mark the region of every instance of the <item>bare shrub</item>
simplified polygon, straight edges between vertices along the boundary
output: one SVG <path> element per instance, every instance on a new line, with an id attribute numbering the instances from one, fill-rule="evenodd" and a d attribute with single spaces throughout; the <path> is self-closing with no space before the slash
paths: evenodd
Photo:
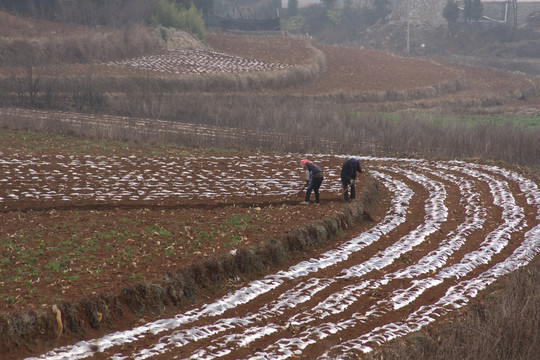
<path id="1" fill-rule="evenodd" d="M 171 84 L 158 82 L 154 79 L 139 79 L 133 91 L 127 96 L 115 94 L 113 98 L 104 94 L 105 85 L 109 80 L 89 73 L 85 79 L 77 79 L 69 93 L 74 95 L 72 106 L 80 110 L 94 109 L 131 117 L 146 118 L 157 118 L 169 121 L 223 127 L 231 130 L 221 134 L 216 130 L 204 135 L 194 130 L 193 134 L 164 132 L 150 121 L 146 122 L 148 128 L 124 128 L 129 120 L 116 121 L 114 126 L 93 122 L 84 131 L 77 129 L 80 134 L 95 137 L 120 138 L 124 140 L 156 142 L 181 142 L 186 145 L 225 147 L 237 149 L 260 149 L 276 151 L 352 153 L 381 156 L 435 157 L 443 159 L 455 159 L 478 158 L 501 161 L 516 165 L 537 166 L 540 155 L 540 129 L 532 127 L 525 128 L 509 120 L 494 124 L 483 122 L 472 124 L 465 123 L 458 117 L 449 113 L 432 114 L 404 113 L 390 115 L 367 110 L 349 102 L 340 103 L 332 99 L 311 98 L 288 96 L 270 96 L 235 94 L 216 94 L 202 93 L 168 94 L 165 89 Z M 59 121 L 55 127 L 67 127 Z"/>
<path id="2" fill-rule="evenodd" d="M 130 25 L 121 29 L 109 28 L 90 28 L 85 31 L 78 31 L 67 34 L 61 33 L 40 38 L 25 40 L 0 41 L 0 63 L 7 66 L 24 64 L 21 60 L 33 59 L 34 64 L 44 65 L 54 63 L 82 63 L 103 62 L 141 56 L 155 51 L 166 46 L 157 31 L 141 25 Z"/>
<path id="3" fill-rule="evenodd" d="M 73 105 L 78 112 L 87 111 L 99 111 L 105 101 L 104 94 L 105 90 L 102 83 L 100 83 L 100 78 L 95 76 L 94 71 L 88 71 L 85 76 L 81 77 L 76 76 L 71 78 L 71 93 Z"/>
<path id="4" fill-rule="evenodd" d="M 125 106 L 131 114 L 135 114 L 140 117 L 148 117 L 158 119 L 160 119 L 165 106 L 164 101 L 164 97 L 165 85 L 158 80 L 154 80 L 147 75 L 146 77 L 134 79 L 134 85 L 129 88 L 127 96 L 124 98 L 126 102 Z"/>
<path id="5" fill-rule="evenodd" d="M 31 41 L 16 39 L 11 41 L 0 41 L 0 64 L 3 66 L 23 66 L 29 64 L 35 65 L 42 56 L 40 47 L 37 41 Z"/>

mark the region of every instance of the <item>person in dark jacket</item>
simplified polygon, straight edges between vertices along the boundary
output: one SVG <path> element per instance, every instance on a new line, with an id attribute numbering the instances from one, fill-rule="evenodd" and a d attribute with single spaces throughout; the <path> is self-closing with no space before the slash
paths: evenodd
<path id="1" fill-rule="evenodd" d="M 323 171 L 317 166 L 310 161 L 305 159 L 300 162 L 302 167 L 306 174 L 306 182 L 305 186 L 306 192 L 305 200 L 302 204 L 308 204 L 310 199 L 311 192 L 313 191 L 315 195 L 315 200 L 316 204 L 319 204 L 320 197 L 319 196 L 319 190 L 321 185 L 324 178 Z"/>
<path id="2" fill-rule="evenodd" d="M 355 199 L 355 183 L 357 172 L 361 174 L 362 170 L 359 161 L 355 158 L 350 158 L 345 161 L 342 166 L 341 173 L 341 179 L 343 191 L 344 200 L 349 202 L 349 199 Z"/>

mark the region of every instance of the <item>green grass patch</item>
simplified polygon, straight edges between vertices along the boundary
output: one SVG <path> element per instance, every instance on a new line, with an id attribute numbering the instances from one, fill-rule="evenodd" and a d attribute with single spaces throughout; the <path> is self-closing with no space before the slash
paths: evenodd
<path id="1" fill-rule="evenodd" d="M 470 128 L 477 126 L 486 126 L 498 128 L 502 127 L 523 128 L 540 128 L 540 116 L 522 117 L 514 116 L 510 117 L 506 115 L 464 115 L 459 117 L 459 118 L 463 124 Z"/>
<path id="2" fill-rule="evenodd" d="M 455 125 L 461 125 L 468 129 L 480 126 L 484 126 L 496 128 L 505 127 L 511 127 L 520 129 L 535 128 L 540 128 L 540 116 L 490 115 L 462 115 L 456 114 L 446 115 L 427 113 L 416 113 L 413 115 L 405 115 L 398 113 L 382 113 L 382 118 L 392 125 L 397 125 L 403 121 L 416 120 L 425 121 L 443 127 Z M 362 120 L 362 114 L 358 113 L 356 117 Z"/>
<path id="3" fill-rule="evenodd" d="M 252 228 L 254 227 L 249 224 L 250 218 L 250 217 L 246 215 L 239 214 L 235 214 L 223 221 L 221 225 L 220 224 L 220 228 L 224 230 L 231 229 L 242 230 Z"/>

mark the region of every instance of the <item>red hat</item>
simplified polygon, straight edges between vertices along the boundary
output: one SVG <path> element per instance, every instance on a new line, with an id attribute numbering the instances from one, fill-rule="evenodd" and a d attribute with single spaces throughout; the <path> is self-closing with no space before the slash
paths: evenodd
<path id="1" fill-rule="evenodd" d="M 302 165 L 300 166 L 303 166 L 308 163 L 312 163 L 308 160 L 306 159 L 302 159 L 304 160 L 301 160 L 300 164 Z"/>

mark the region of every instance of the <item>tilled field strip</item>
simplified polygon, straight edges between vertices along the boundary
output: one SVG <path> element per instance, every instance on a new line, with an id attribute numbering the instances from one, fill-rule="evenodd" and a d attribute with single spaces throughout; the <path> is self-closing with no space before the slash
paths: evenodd
<path id="1" fill-rule="evenodd" d="M 41 356 L 40 359 L 80 359 L 92 356 L 95 351 L 106 352 L 112 359 L 169 359 L 174 358 L 204 359 L 225 358 L 286 359 L 294 356 L 327 359 L 339 358 L 351 352 L 368 352 L 375 346 L 412 332 L 465 305 L 481 291 L 502 276 L 528 263 L 540 250 L 540 191 L 536 183 L 517 173 L 497 167 L 461 162 L 431 162 L 416 160 L 366 157 L 360 160 L 391 194 L 391 202 L 385 217 L 364 232 L 334 249 L 253 282 L 212 303 L 176 316 L 96 339 L 57 349 Z M 210 197 L 232 192 L 241 193 L 248 183 L 263 194 L 292 193 L 294 188 L 298 157 L 291 155 L 279 157 L 184 159 L 185 173 L 175 171 L 173 164 L 181 159 L 89 159 L 107 175 L 107 164 L 124 161 L 147 162 L 140 169 L 151 168 L 148 173 L 127 174 L 103 183 L 117 186 L 101 189 L 101 196 L 112 196 L 130 196 L 139 188 L 148 197 L 153 191 L 182 198 L 187 193 Z M 205 181 L 214 177 L 216 166 L 234 162 L 242 163 L 246 171 L 228 173 L 208 186 Z M 312 159 L 328 169 L 335 169 L 344 158 L 327 155 L 313 155 Z M 338 170 L 328 170 L 328 184 L 338 184 Z M 41 194 L 24 192 L 20 187 L 11 189 L 19 198 Z M 253 176 L 268 168 L 273 169 L 273 177 Z M 97 183 L 105 174 L 85 177 Z M 147 183 L 157 184 L 155 190 L 142 187 Z M 12 174 L 26 174 L 25 166 Z M 3 201 L 17 201 L 7 194 Z M 60 196 L 74 196 L 68 190 Z M 189 171 L 195 164 L 200 170 Z M 95 168 L 86 164 L 90 173 Z M 122 168 L 115 164 L 114 172 Z"/>
<path id="2" fill-rule="evenodd" d="M 248 72 L 270 71 L 275 70 L 282 70 L 292 66 L 288 64 L 261 60 L 253 60 L 212 51 L 200 49 L 171 49 L 163 53 L 145 56 L 127 60 L 112 62 L 107 65 L 114 66 L 129 67 L 138 70 L 144 70 L 172 74 L 214 74 L 225 73 L 236 74 Z"/>
<path id="3" fill-rule="evenodd" d="M 180 203 L 190 203 L 198 199 L 209 199 L 222 200 L 232 197 L 248 198 L 252 195 L 282 196 L 295 195 L 303 182 L 299 155 L 279 156 L 254 155 L 247 157 L 232 156 L 220 157 L 154 157 L 66 156 L 24 156 L 1 156 L 0 161 L 0 209 L 15 209 L 23 202 L 27 208 L 40 204 L 48 205 L 95 204 L 108 204 L 116 202 L 128 203 L 132 201 L 154 204 L 159 201 L 170 200 Z M 339 165 L 335 158 L 333 166 L 326 171 L 325 188 L 337 193 L 339 189 Z"/>

